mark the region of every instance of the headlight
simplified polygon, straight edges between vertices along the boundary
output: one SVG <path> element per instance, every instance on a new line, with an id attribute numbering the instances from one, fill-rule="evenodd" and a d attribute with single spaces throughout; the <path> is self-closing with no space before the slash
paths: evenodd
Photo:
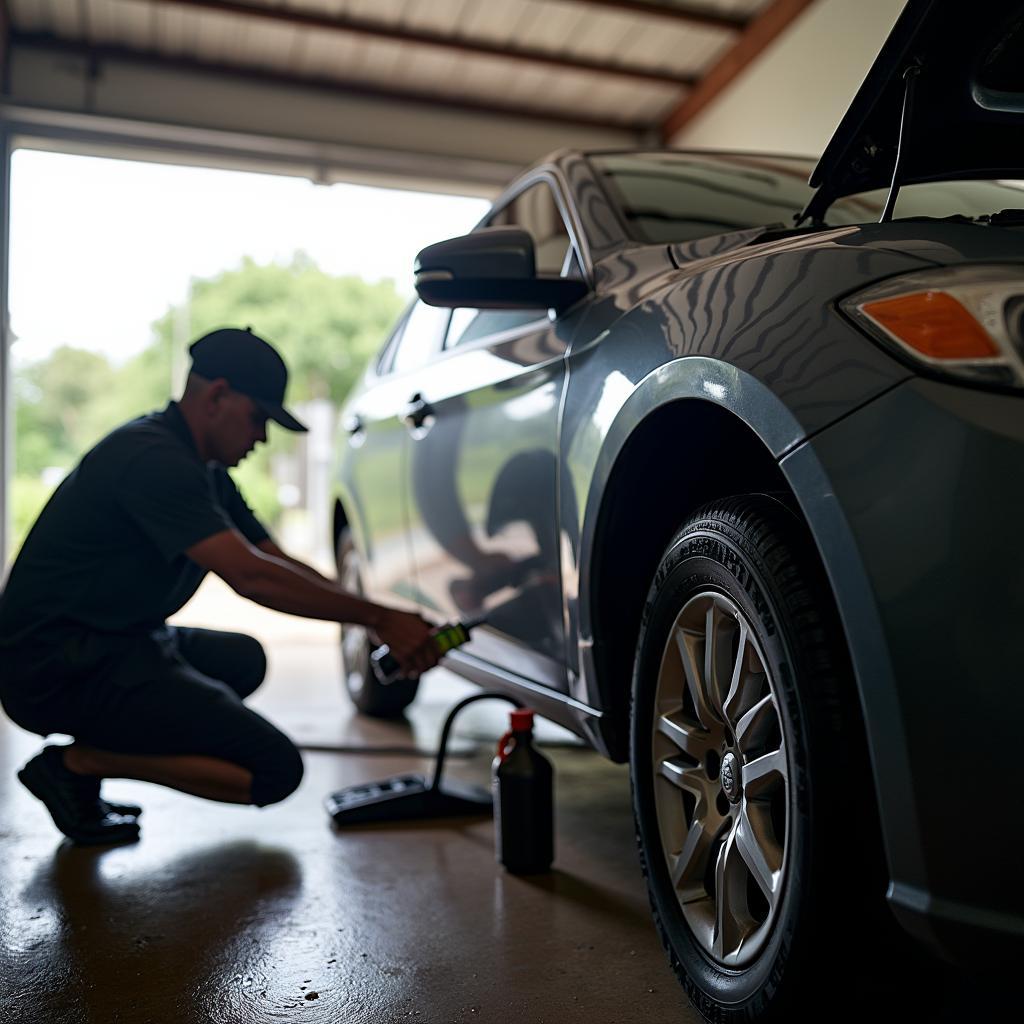
<path id="1" fill-rule="evenodd" d="M 901 356 L 938 373 L 974 383 L 1024 388 L 1024 266 L 1004 265 L 945 268 L 912 273 L 894 278 L 842 300 L 840 308 L 871 335 Z"/>

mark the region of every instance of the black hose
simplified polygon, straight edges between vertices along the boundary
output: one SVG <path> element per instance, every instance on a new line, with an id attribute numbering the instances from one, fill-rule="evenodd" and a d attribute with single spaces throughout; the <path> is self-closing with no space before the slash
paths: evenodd
<path id="1" fill-rule="evenodd" d="M 434 775 L 430 787 L 433 791 L 439 789 L 444 765 L 449 734 L 454 718 L 465 706 L 476 701 L 484 699 L 499 699 L 507 701 L 520 708 L 524 706 L 521 701 L 502 693 L 487 691 L 481 693 L 473 694 L 456 704 L 446 718 L 442 731 L 436 758 Z"/>

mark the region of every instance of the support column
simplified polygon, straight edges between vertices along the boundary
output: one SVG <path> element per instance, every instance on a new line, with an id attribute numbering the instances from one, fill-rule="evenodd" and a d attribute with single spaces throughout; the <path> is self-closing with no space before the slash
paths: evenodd
<path id="1" fill-rule="evenodd" d="M 14 423 L 11 380 L 11 340 L 8 295 L 9 276 L 11 139 L 9 134 L 0 127 L 0 585 L 4 579 L 9 557 L 11 482 L 13 470 L 13 429 Z"/>
<path id="2" fill-rule="evenodd" d="M 0 117 L 0 588 L 3 584 L 9 556 L 9 540 L 11 475 L 13 471 L 13 418 L 10 361 L 10 337 L 8 303 L 11 139 Z M 7 0 L 0 0 L 0 97 L 6 97 L 9 90 L 10 42 L 10 19 Z"/>

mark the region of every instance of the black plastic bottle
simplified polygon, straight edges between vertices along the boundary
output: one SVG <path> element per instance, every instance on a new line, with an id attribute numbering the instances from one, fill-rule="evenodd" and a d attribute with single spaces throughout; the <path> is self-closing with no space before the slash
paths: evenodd
<path id="1" fill-rule="evenodd" d="M 511 713 L 511 729 L 499 741 L 497 754 L 492 767 L 496 853 L 497 859 L 510 872 L 516 874 L 540 873 L 549 870 L 554 854 L 553 785 L 553 769 L 550 761 L 533 746 L 533 710 L 517 709 Z"/>

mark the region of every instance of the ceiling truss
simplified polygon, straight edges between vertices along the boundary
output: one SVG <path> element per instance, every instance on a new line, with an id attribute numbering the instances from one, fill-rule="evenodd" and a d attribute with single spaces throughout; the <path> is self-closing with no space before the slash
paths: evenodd
<path id="1" fill-rule="evenodd" d="M 512 63 L 530 63 L 567 70 L 653 83 L 689 87 L 695 84 L 696 76 L 623 63 L 592 60 L 512 45 L 500 45 L 448 34 L 383 25 L 379 22 L 347 16 L 325 15 L 284 7 L 253 6 L 236 0 L 134 0 L 140 3 L 157 3 L 161 6 L 184 7 L 232 16 L 249 20 L 268 21 L 314 31 L 343 33 L 348 35 L 401 43 L 493 58 Z"/>
<path id="2" fill-rule="evenodd" d="M 566 24 L 566 8 L 590 9 L 595 15 L 585 23 L 603 36 L 604 56 L 599 47 L 549 48 L 514 39 L 502 44 L 493 32 L 485 40 L 461 23 L 437 21 L 428 29 L 406 21 L 395 22 L 278 0 L 119 0 L 117 18 L 132 6 L 150 11 L 154 18 L 140 23 L 157 26 L 156 11 L 176 11 L 176 18 L 213 14 L 222 19 L 213 30 L 241 40 L 245 31 L 230 32 L 224 25 L 235 21 L 241 31 L 248 26 L 273 25 L 309 36 L 390 43 L 404 65 L 411 65 L 418 53 L 441 54 L 455 73 L 444 76 L 360 75 L 358 63 L 345 74 L 329 69 L 289 67 L 279 58 L 270 63 L 240 49 L 214 61 L 199 46 L 170 49 L 158 45 L 158 35 L 104 39 L 89 22 L 95 0 L 47 0 L 49 10 L 77 11 L 78 38 L 50 29 L 18 29 L 19 6 L 27 0 L 0 0 L 0 83 L 7 94 L 11 46 L 28 45 L 44 51 L 85 56 L 93 62 L 91 76 L 101 79 L 104 61 L 143 61 L 167 68 L 333 92 L 339 95 L 567 125 L 632 132 L 639 142 L 668 144 L 726 88 L 813 0 L 764 0 L 751 17 L 707 1 L 700 8 L 653 0 L 531 0 L 531 7 L 551 10 L 554 24 Z M 489 89 L 460 88 L 458 59 L 470 58 L 467 69 L 490 79 Z M 621 56 L 622 14 L 630 17 L 631 36 L 654 44 L 632 46 L 632 60 Z M 657 43 L 671 31 L 692 54 L 675 58 L 676 44 Z M 477 23 L 496 9 L 484 5 L 476 10 Z M 206 32 L 206 22 L 193 21 L 192 37 Z M 559 77 L 537 78 L 537 69 L 557 72 Z M 533 74 L 533 91 L 516 87 Z M 699 42 L 690 43 L 687 31 L 692 28 Z M 693 62 L 700 53 L 707 55 L 699 66 Z M 575 94 L 588 102 L 572 103 Z"/>

